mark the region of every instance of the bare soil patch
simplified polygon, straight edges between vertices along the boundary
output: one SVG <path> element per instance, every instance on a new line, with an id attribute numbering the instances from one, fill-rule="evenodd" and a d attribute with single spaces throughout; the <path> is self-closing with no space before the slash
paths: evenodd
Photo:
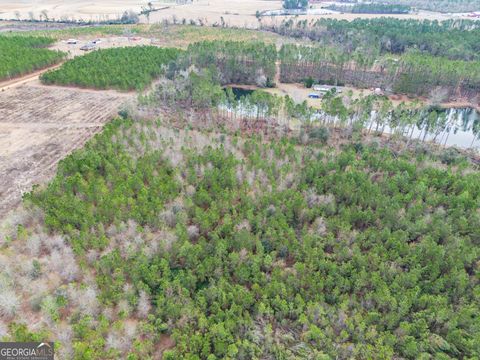
<path id="1" fill-rule="evenodd" d="M 132 95 L 122 94 L 111 91 L 94 91 L 41 85 L 37 82 L 32 82 L 0 92 L 0 107 L 2 115 L 0 122 L 0 217 L 20 202 L 22 194 L 31 190 L 32 185 L 45 182 L 53 175 L 59 161 L 72 151 L 83 146 L 86 141 L 102 129 L 103 125 L 117 113 L 120 105 L 129 99 Z"/>
<path id="2" fill-rule="evenodd" d="M 155 45 L 152 39 L 138 36 L 118 36 L 98 37 L 94 37 L 85 35 L 76 40 L 78 40 L 77 44 L 68 44 L 67 41 L 61 40 L 52 45 L 49 49 L 54 50 L 58 50 L 67 53 L 70 58 L 77 56 L 85 55 L 87 52 L 80 50 L 81 47 L 95 40 L 100 40 L 95 45 L 95 49 L 106 49 L 116 47 L 126 47 L 150 45 Z"/>

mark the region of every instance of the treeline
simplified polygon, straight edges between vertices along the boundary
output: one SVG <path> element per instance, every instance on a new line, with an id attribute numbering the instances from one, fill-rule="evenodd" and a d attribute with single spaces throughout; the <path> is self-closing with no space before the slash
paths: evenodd
<path id="1" fill-rule="evenodd" d="M 312 121 L 317 110 L 307 105 L 306 101 L 298 104 L 290 97 L 271 94 L 263 90 L 256 90 L 242 96 L 236 96 L 230 87 L 223 88 L 210 69 L 207 68 L 188 72 L 180 71 L 171 75 L 169 79 L 162 79 L 153 93 L 139 97 L 141 105 L 165 108 L 175 112 L 181 109 L 185 111 L 194 110 L 196 118 L 201 116 L 212 118 L 221 117 L 226 120 L 231 120 L 236 124 L 244 123 L 247 127 L 254 128 L 259 125 L 259 122 L 266 123 L 279 127 L 283 125 L 288 125 L 292 121 L 298 121 L 302 123 L 308 123 Z"/>
<path id="2" fill-rule="evenodd" d="M 480 91 L 480 61 L 471 61 L 451 60 L 439 57 L 428 56 L 417 52 L 413 52 L 403 55 L 400 59 L 398 66 L 397 74 L 394 78 L 393 88 L 396 92 L 419 95 L 427 95 L 436 87 L 448 88 L 451 95 L 456 91 L 462 94 L 474 95 Z M 388 71 L 395 71 L 391 67 Z"/>
<path id="3" fill-rule="evenodd" d="M 437 12 L 457 12 L 457 13 L 478 11 L 480 8 L 480 0 L 379 0 L 383 3 L 390 3 L 406 5 L 420 9 L 432 11 Z"/>
<path id="4" fill-rule="evenodd" d="M 0 35 L 0 80 L 8 79 L 35 71 L 57 63 L 62 60 L 65 55 L 63 52 L 49 50 L 45 48 L 56 40 L 45 37 L 21 36 L 4 36 Z"/>
<path id="5" fill-rule="evenodd" d="M 351 93 L 344 95 L 338 95 L 333 91 L 325 95 L 322 101 L 322 110 L 314 113 L 313 117 L 309 119 L 310 123 L 319 124 L 328 128 L 333 127 L 364 131 L 382 136 L 387 132 L 390 137 L 404 139 L 406 149 L 417 140 L 423 142 L 432 141 L 445 146 L 450 136 L 460 131 L 471 132 L 471 144 L 464 144 L 473 148 L 474 144 L 480 137 L 480 117 L 464 117 L 452 116 L 449 110 L 443 109 L 429 105 L 421 105 L 418 101 L 409 104 L 401 103 L 396 106 L 385 96 L 370 95 L 354 99 Z M 450 159 L 445 161 L 454 161 Z"/>
<path id="6" fill-rule="evenodd" d="M 429 95 L 436 87 L 441 87 L 447 90 L 448 96 L 453 96 L 457 94 L 471 98 L 480 90 L 480 61 L 473 61 L 451 60 L 446 58 L 430 56 L 416 51 L 409 52 L 398 57 L 386 56 L 375 59 L 360 53 L 349 54 L 341 50 L 331 47 L 319 47 L 288 45 L 283 45 L 279 55 L 281 62 L 281 82 L 301 82 L 310 77 L 318 82 L 339 85 L 347 84 L 362 88 L 378 87 L 399 93 L 404 93 L 414 95 Z"/>
<path id="7" fill-rule="evenodd" d="M 480 8 L 480 0 L 373 0 L 371 5 L 383 5 L 404 6 L 408 6 L 420 10 L 427 10 L 435 12 L 452 13 L 461 13 L 478 11 Z M 359 5 L 363 5 L 362 1 L 356 0 L 341 0 L 338 2 L 352 3 Z"/>
<path id="8" fill-rule="evenodd" d="M 171 337 L 173 347 L 162 354 L 164 359 L 378 359 L 479 358 L 478 262 L 480 257 L 480 181 L 478 172 L 461 163 L 453 167 L 429 166 L 430 158 L 423 153 L 392 154 L 390 150 L 355 142 L 335 152 L 314 142 L 301 147 L 297 138 L 282 138 L 271 142 L 261 138 L 168 129 L 157 122 L 145 124 L 117 119 L 83 149 L 75 152 L 60 164 L 58 175 L 46 188 L 36 190 L 25 198 L 44 211 L 46 231 L 67 235 L 85 269 L 92 269 L 98 286 L 101 311 L 99 316 L 85 316 L 67 311 L 59 312 L 59 321 L 73 325 L 72 357 L 86 359 L 115 358 L 138 359 L 158 356 L 163 336 Z M 122 330 L 122 321 L 129 322 L 138 314 L 138 305 L 145 302 L 142 325 L 137 330 L 141 340 L 126 346 L 120 341 L 106 341 L 112 327 Z M 112 320 L 112 309 L 122 309 Z M 135 220 L 132 226 L 126 226 L 125 219 Z"/>
<path id="9" fill-rule="evenodd" d="M 179 65 L 185 68 L 194 65 L 199 68 L 208 68 L 214 73 L 221 84 L 251 84 L 263 87 L 272 86 L 274 81 L 276 66 L 277 53 L 275 45 L 270 45 L 260 42 L 207 41 L 195 43 L 189 46 L 185 55 Z"/>
<path id="10" fill-rule="evenodd" d="M 184 71 L 194 66 L 200 69 L 209 69 L 215 81 L 221 84 L 251 84 L 263 87 L 271 87 L 275 78 L 277 54 L 275 45 L 269 45 L 259 42 L 207 41 L 191 44 L 186 51 L 150 46 L 115 48 L 94 51 L 84 56 L 78 57 L 64 64 L 60 69 L 42 74 L 41 81 L 47 84 L 73 85 L 103 89 L 112 88 L 122 90 L 142 90 L 165 70 L 169 74 L 175 74 L 180 70 Z"/>
<path id="11" fill-rule="evenodd" d="M 215 119 L 220 118 L 235 128 L 263 130 L 263 126 L 289 129 L 293 126 L 313 127 L 322 133 L 323 142 L 327 139 L 330 129 L 343 129 L 364 131 L 382 136 L 387 132 L 392 136 L 404 139 L 407 148 L 417 140 L 424 141 L 433 141 L 443 145 L 447 144 L 450 135 L 460 130 L 471 133 L 471 144 L 464 145 L 472 147 L 480 135 L 480 119 L 459 118 L 455 116 L 449 116 L 447 111 L 435 107 L 423 106 L 416 102 L 409 105 L 402 103 L 396 107 L 386 96 L 370 95 L 354 99 L 352 91 L 339 95 L 333 89 L 323 97 L 321 109 L 310 107 L 307 102 L 297 103 L 287 95 L 283 97 L 260 90 L 251 91 L 237 97 L 230 87 L 223 88 L 215 80 L 209 70 L 204 69 L 199 71 L 181 72 L 172 75 L 171 79 L 163 79 L 152 94 L 140 97 L 140 103 L 145 106 L 167 110 L 172 113 L 193 111 L 196 119 Z"/>
<path id="12" fill-rule="evenodd" d="M 344 5 L 333 4 L 325 8 L 330 10 L 344 12 L 348 13 L 367 14 L 407 14 L 411 12 L 411 7 L 407 5 L 394 4 L 374 3 L 362 3 L 358 4 Z"/>
<path id="13" fill-rule="evenodd" d="M 75 26 L 100 25 L 126 25 L 139 23 L 139 14 L 131 10 L 124 11 L 122 15 L 117 15 L 117 19 L 111 19 L 106 16 L 100 16 L 98 20 L 89 19 L 87 20 L 81 18 L 77 19 L 73 16 L 71 18 L 68 16 L 63 16 L 60 18 L 50 17 L 47 10 L 42 10 L 38 15 L 38 19 L 32 11 L 28 13 L 29 18 L 21 18 L 21 14 L 18 12 L 15 19 L 2 19 L 2 20 L 14 22 L 29 23 L 36 24 L 34 23 L 51 24 L 62 24 Z"/>
<path id="14" fill-rule="evenodd" d="M 263 28 L 288 36 L 311 39 L 321 45 L 337 47 L 348 53 L 362 52 L 366 55 L 391 53 L 400 54 L 413 49 L 436 56 L 440 56 L 456 60 L 480 60 L 480 44 L 478 40 L 480 36 L 480 23 L 468 20 L 450 20 L 441 22 L 424 20 L 403 20 L 391 18 L 381 18 L 379 19 L 356 19 L 352 21 L 329 19 L 322 19 L 309 21 L 305 20 L 295 21 L 293 19 L 285 20 L 279 25 L 274 24 L 264 25 Z"/>
<path id="15" fill-rule="evenodd" d="M 308 0 L 283 0 L 283 8 L 286 9 L 301 9 L 305 10 L 308 6 Z"/>
<path id="16" fill-rule="evenodd" d="M 154 78 L 159 76 L 167 65 L 176 59 L 182 50 L 170 48 L 160 48 L 153 46 L 136 46 L 130 47 L 103 49 L 94 51 L 84 56 L 78 56 L 62 65 L 60 69 L 44 73 L 41 77 L 41 81 L 45 84 L 53 84 L 66 85 L 104 89 L 112 88 L 124 91 L 131 90 L 142 90 L 151 83 Z"/>

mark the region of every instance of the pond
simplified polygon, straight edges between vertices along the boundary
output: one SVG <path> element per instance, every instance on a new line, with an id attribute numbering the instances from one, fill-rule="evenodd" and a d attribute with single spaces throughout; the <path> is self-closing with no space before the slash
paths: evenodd
<path id="1" fill-rule="evenodd" d="M 408 125 L 403 129 L 404 135 L 409 138 L 435 142 L 445 146 L 453 146 L 464 149 L 472 148 L 476 149 L 480 149 L 480 113 L 472 108 L 451 108 L 445 109 L 433 108 L 427 111 L 422 110 L 421 115 L 421 125 L 410 126 Z M 399 127 L 393 130 L 387 125 L 392 119 L 390 116 L 379 128 L 377 125 L 379 119 L 377 111 L 373 111 L 370 115 L 370 119 L 365 123 L 365 127 L 374 131 L 377 130 L 390 134 L 394 132 L 399 132 Z M 317 120 L 321 120 L 326 115 L 320 111 L 317 115 Z M 411 113 L 411 116 L 415 116 L 419 113 Z"/>
<path id="2" fill-rule="evenodd" d="M 405 136 L 420 139 L 427 141 L 434 141 L 445 146 L 454 146 L 464 149 L 473 148 L 480 149 L 480 113 L 472 108 L 450 108 L 446 109 L 438 108 L 434 108 L 422 114 L 423 119 L 429 118 L 431 113 L 435 112 L 437 117 L 437 123 L 444 123 L 436 130 L 431 129 L 425 135 L 426 125 L 422 128 L 415 127 L 405 133 Z M 235 110 L 236 114 L 242 116 L 251 116 L 255 115 L 258 109 L 255 105 L 241 100 Z M 232 86 L 231 88 L 235 96 L 236 100 L 240 100 L 248 95 L 252 94 L 255 90 Z M 315 119 L 321 121 L 325 118 L 326 114 L 320 111 L 315 115 Z M 376 113 L 372 112 L 370 118 L 365 127 L 370 128 L 370 123 L 376 119 Z M 386 125 L 382 130 L 387 133 L 391 133 L 393 131 Z M 226 112 L 234 110 L 229 108 L 225 108 Z"/>
<path id="3" fill-rule="evenodd" d="M 433 141 L 446 146 L 454 146 L 465 149 L 472 148 L 479 148 L 480 144 L 478 137 L 479 134 L 474 132 L 474 125 L 480 121 L 480 115 L 474 108 L 452 108 L 448 109 L 434 109 L 438 113 L 439 121 L 441 117 L 445 117 L 447 125 L 444 130 L 439 135 L 429 134 L 424 138 L 427 140 Z M 423 138 L 424 133 L 423 129 L 416 128 L 412 136 Z"/>
<path id="4" fill-rule="evenodd" d="M 455 108 L 444 110 L 448 120 L 452 120 L 453 125 L 449 136 L 445 136 L 445 140 L 444 144 L 448 146 L 457 146 L 461 148 L 478 148 L 480 145 L 478 141 L 478 135 L 472 130 L 474 124 L 480 122 L 480 114 L 474 109 L 470 108 L 456 109 Z"/>

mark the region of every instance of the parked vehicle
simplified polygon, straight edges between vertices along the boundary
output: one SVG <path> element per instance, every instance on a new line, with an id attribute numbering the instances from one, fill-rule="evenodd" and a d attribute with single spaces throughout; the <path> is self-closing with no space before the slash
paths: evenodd
<path id="1" fill-rule="evenodd" d="M 95 49 L 96 47 L 94 43 L 90 43 L 88 44 L 87 44 L 81 47 L 80 50 L 85 51 L 90 51 Z"/>

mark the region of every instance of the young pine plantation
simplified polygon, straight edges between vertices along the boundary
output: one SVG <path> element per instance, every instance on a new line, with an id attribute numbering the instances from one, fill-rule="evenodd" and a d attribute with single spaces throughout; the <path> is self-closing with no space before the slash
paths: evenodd
<path id="1" fill-rule="evenodd" d="M 143 90 L 161 73 L 163 66 L 176 59 L 181 50 L 166 48 L 161 48 L 153 46 L 138 46 L 134 47 L 113 48 L 94 51 L 84 56 L 79 56 L 64 64 L 58 69 L 44 73 L 41 77 L 41 81 L 45 84 L 55 84 L 67 86 L 75 86 L 99 89 L 115 89 L 124 91 L 135 90 Z"/>
<path id="2" fill-rule="evenodd" d="M 46 49 L 47 46 L 54 42 L 52 38 L 28 36 L 6 36 L 0 35 L 0 81 L 29 73 L 55 64 L 61 61 L 65 54 L 60 52 Z"/>

